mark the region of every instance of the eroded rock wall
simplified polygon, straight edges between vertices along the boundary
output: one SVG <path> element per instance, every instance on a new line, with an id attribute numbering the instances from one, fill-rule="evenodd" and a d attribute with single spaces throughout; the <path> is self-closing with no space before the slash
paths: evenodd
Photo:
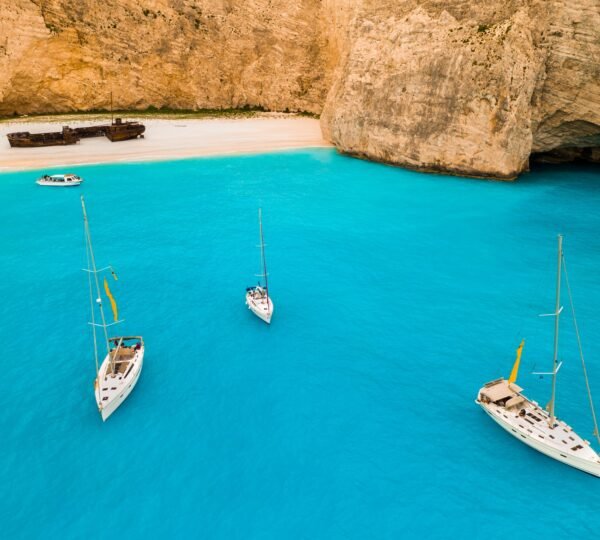
<path id="1" fill-rule="evenodd" d="M 545 152 L 564 147 L 600 147 L 600 2 L 596 0 L 555 1 L 515 0 L 485 2 L 424 0 L 402 1 L 374 0 L 363 3 L 350 29 L 349 45 L 341 57 L 321 119 L 324 134 L 341 150 L 352 154 L 421 169 L 498 178 L 513 178 L 527 168 L 530 152 Z"/>
<path id="2" fill-rule="evenodd" d="M 325 57 L 328 50 L 322 26 L 326 22 L 320 14 L 322 8 L 320 0 L 220 0 L 35 0 L 0 0 L 0 45 L 4 41 L 4 55 L 0 48 L 0 114 L 83 110 L 107 108 L 111 90 L 118 108 L 168 107 L 184 109 L 259 106 L 274 110 L 300 110 L 319 113 L 330 84 L 331 62 Z"/>
<path id="3" fill-rule="evenodd" d="M 386 6 L 375 7 L 371 4 L 355 19 L 351 45 L 342 61 L 322 117 L 323 130 L 337 146 L 350 153 L 419 168 L 496 177 L 513 177 L 526 166 L 531 146 L 530 103 L 544 57 L 539 45 L 541 32 L 537 23 L 543 14 L 523 1 L 514 1 L 478 9 L 479 17 L 474 19 L 471 2 L 454 2 L 456 9 L 450 9 L 451 2 L 385 2 Z"/>
<path id="4" fill-rule="evenodd" d="M 586 1 L 573 1 L 551 0 L 547 5 L 549 14 L 543 46 L 546 52 L 546 58 L 540 78 L 541 83 L 533 96 L 532 109 L 533 152 L 545 152 L 558 148 L 600 148 L 600 0 Z"/>

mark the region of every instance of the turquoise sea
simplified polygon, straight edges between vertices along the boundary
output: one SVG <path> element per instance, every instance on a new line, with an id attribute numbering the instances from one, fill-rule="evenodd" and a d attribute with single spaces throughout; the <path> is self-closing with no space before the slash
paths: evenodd
<path id="1" fill-rule="evenodd" d="M 553 321 L 537 315 L 553 310 L 557 232 L 566 235 L 564 248 L 591 380 L 600 404 L 600 172 L 585 166 L 539 167 L 513 184 L 423 174 L 344 157 L 329 148 L 248 156 L 151 163 L 72 167 L 86 179 L 81 188 L 53 189 L 35 186 L 39 171 L 0 175 L 0 334 L 3 347 L 0 386 L 0 538 L 392 539 L 403 538 L 533 539 L 597 537 L 600 526 L 600 480 L 543 457 L 504 433 L 473 403 L 482 383 L 509 373 L 519 340 L 526 338 L 519 382 L 529 396 L 545 404 L 551 386 L 530 373 L 551 368 Z M 85 195 L 98 265 L 112 264 L 120 278 L 111 285 L 125 321 L 119 331 L 143 334 L 147 348 L 143 373 L 132 395 L 106 423 L 101 422 L 93 397 L 94 367 L 89 317 L 80 193 Z M 557 413 L 592 441 L 592 428 L 571 320 L 564 316 L 561 338 L 562 366 L 557 391 Z M 257 210 L 261 206 L 275 315 L 269 328 L 244 306 L 244 287 L 254 284 L 259 268 Z"/>

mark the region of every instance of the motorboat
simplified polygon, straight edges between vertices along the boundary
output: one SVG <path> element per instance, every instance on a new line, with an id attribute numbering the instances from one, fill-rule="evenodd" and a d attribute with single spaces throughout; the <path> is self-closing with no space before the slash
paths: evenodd
<path id="1" fill-rule="evenodd" d="M 39 178 L 36 182 L 38 185 L 45 186 L 63 187 L 76 186 L 80 185 L 83 181 L 82 178 L 74 174 L 57 174 L 53 175 L 45 175 Z"/>

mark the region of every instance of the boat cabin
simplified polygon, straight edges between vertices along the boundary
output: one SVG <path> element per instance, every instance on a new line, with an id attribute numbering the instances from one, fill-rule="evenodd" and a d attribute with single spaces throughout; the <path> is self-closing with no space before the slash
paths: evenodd
<path id="1" fill-rule="evenodd" d="M 43 175 L 43 180 L 51 182 L 65 182 L 78 181 L 79 177 L 73 174 L 61 174 L 57 175 Z"/>
<path id="2" fill-rule="evenodd" d="M 521 406 L 527 400 L 519 393 L 523 390 L 519 386 L 504 379 L 499 379 L 486 384 L 480 393 L 480 401 L 484 403 L 493 403 L 498 406 L 508 409 L 515 409 Z"/>

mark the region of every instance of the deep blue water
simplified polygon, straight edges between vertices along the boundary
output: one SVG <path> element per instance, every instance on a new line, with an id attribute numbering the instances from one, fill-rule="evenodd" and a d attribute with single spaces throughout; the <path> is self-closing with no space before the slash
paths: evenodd
<path id="1" fill-rule="evenodd" d="M 600 391 L 600 279 L 600 173 L 589 167 L 540 168 L 512 184 L 421 174 L 344 157 L 323 149 L 263 155 L 70 168 L 86 178 L 82 188 L 52 189 L 34 185 L 38 172 L 0 175 L 0 334 L 2 346 L 0 389 L 0 535 L 4 538 L 134 538 L 197 537 L 214 539 L 453 538 L 594 538 L 600 528 L 600 480 L 548 459 L 516 441 L 489 420 L 473 402 L 482 383 L 509 373 L 520 338 L 527 338 L 519 381 L 530 397 L 546 403 L 550 383 L 529 373 L 551 368 L 553 322 L 536 315 L 553 310 L 557 232 L 565 235 L 565 252 L 593 387 Z M 80 194 L 85 194 L 98 265 L 113 264 L 120 280 L 111 284 L 125 321 L 120 331 L 143 334 L 147 347 L 144 370 L 137 387 L 122 407 L 103 425 L 93 399 L 94 366 L 89 318 Z M 563 317 L 562 360 L 557 397 L 557 413 L 591 441 L 591 424 L 571 321 Z M 244 290 L 259 269 L 257 207 L 262 207 L 274 316 L 269 328 L 244 307 Z"/>

